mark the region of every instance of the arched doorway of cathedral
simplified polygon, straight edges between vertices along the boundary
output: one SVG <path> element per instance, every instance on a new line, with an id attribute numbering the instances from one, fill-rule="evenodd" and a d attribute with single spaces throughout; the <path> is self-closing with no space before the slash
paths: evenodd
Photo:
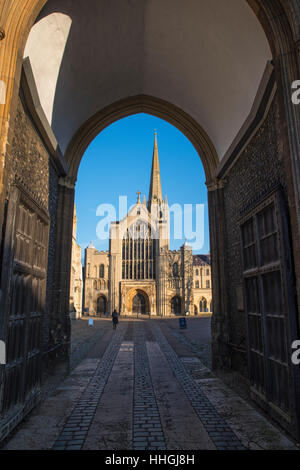
<path id="1" fill-rule="evenodd" d="M 100 295 L 97 300 L 97 315 L 102 316 L 100 315 L 104 315 L 107 311 L 107 300 L 105 296 L 104 295 Z"/>
<path id="2" fill-rule="evenodd" d="M 137 315 L 140 314 L 144 315 L 148 313 L 147 310 L 147 303 L 145 295 L 139 292 L 134 297 L 132 301 L 132 313 Z"/>
<path id="3" fill-rule="evenodd" d="M 201 27 L 196 22 L 206 19 L 201 10 L 203 2 L 191 2 L 191 8 L 165 8 L 167 15 L 177 15 L 188 38 L 195 40 L 195 49 L 191 48 L 191 41 L 180 41 L 176 27 L 172 35 L 166 26 L 168 19 L 149 8 L 148 2 L 135 2 L 142 8 L 138 12 L 147 27 L 135 29 L 131 22 L 118 30 L 135 33 L 115 41 L 116 28 L 109 28 L 113 21 L 106 20 L 107 29 L 100 28 L 98 18 L 92 11 L 103 2 L 92 0 L 88 9 L 84 1 L 68 2 L 61 0 L 3 1 L 0 10 L 0 41 L 6 41 L 1 49 L 0 80 L 7 85 L 8 93 L 0 115 L 1 168 L 0 173 L 0 234 L 5 234 L 5 251 L 1 281 L 0 338 L 15 338 L 23 324 L 11 314 L 9 299 L 17 284 L 23 282 L 23 272 L 15 270 L 34 250 L 15 253 L 13 248 L 16 231 L 34 242 L 33 233 L 40 237 L 36 242 L 44 256 L 39 259 L 40 276 L 37 280 L 33 261 L 27 275 L 33 279 L 31 297 L 41 296 L 41 315 L 35 323 L 38 332 L 45 312 L 50 312 L 53 319 L 44 352 L 50 362 L 54 350 L 54 360 L 68 360 L 69 342 L 69 296 L 74 190 L 79 164 L 88 145 L 96 135 L 113 122 L 128 115 L 143 112 L 162 117 L 182 131 L 194 145 L 203 163 L 209 191 L 209 208 L 215 316 L 212 323 L 213 367 L 231 367 L 243 375 L 248 369 L 253 394 L 266 411 L 292 433 L 300 435 L 299 390 L 299 370 L 294 368 L 288 356 L 282 359 L 279 344 L 284 344 L 287 352 L 299 329 L 300 287 L 294 280 L 300 276 L 299 237 L 300 216 L 299 151 L 299 109 L 292 105 L 291 84 L 299 76 L 299 2 L 282 0 L 253 0 L 234 2 L 219 2 L 218 8 L 226 8 L 224 14 L 214 15 L 221 20 L 213 29 L 220 32 L 219 39 L 211 44 L 212 19 Z M 265 217 L 274 220 L 273 236 L 278 242 L 276 272 L 263 273 L 251 247 L 262 246 L 255 230 L 260 222 L 266 231 Z M 0 382 L 12 386 L 0 391 L 9 409 L 14 407 L 13 394 L 18 376 L 26 377 L 27 357 L 17 369 L 1 368 Z M 103 44 L 96 34 L 112 34 L 111 41 L 105 37 L 107 45 L 121 44 L 120 53 L 103 48 L 103 60 L 94 61 L 94 44 Z M 26 234 L 14 223 L 19 209 L 39 227 L 41 234 L 30 223 Z M 35 71 L 35 78 L 28 60 L 22 64 L 24 49 L 31 27 L 36 25 L 32 51 L 26 51 Z M 290 301 L 285 314 L 276 311 L 270 289 L 282 298 Z M 113 19 L 134 21 L 136 16 L 115 8 Z M 240 18 L 237 39 L 225 18 Z M 52 297 L 46 310 L 46 275 L 48 267 Z M 258 284 L 264 297 L 262 305 L 271 308 L 273 317 L 257 303 Z M 48 22 L 46 17 L 63 10 L 63 20 Z M 240 236 L 245 243 L 238 256 L 228 256 L 240 245 Z M 272 381 L 279 384 L 277 396 L 270 393 Z M 262 351 L 255 350 L 259 334 L 263 338 Z M 199 54 L 199 45 L 208 43 L 206 55 Z M 255 267 L 257 282 L 249 277 L 249 269 Z M 239 347 L 242 338 L 248 340 L 247 350 Z M 267 372 L 267 382 L 259 375 L 262 366 Z M 33 386 L 41 381 L 37 374 L 30 379 Z M 167 47 L 162 51 L 158 37 L 163 38 Z M 161 68 L 163 53 L 169 66 Z M 85 24 L 91 24 L 90 34 L 85 34 Z M 244 29 L 247 33 L 246 39 L 238 40 Z M 218 88 L 222 76 L 222 92 L 215 93 Z M 274 324 L 281 337 L 276 341 Z M 277 356 L 268 355 L 271 345 Z M 152 38 L 149 31 L 162 31 Z M 11 363 L 13 367 L 19 358 L 13 357 Z M 189 27 L 193 19 L 196 23 L 195 29 Z M 33 142 L 32 149 L 26 146 L 27 142 Z M 149 48 L 146 54 L 143 48 L 147 43 Z M 125 9 L 128 2 L 120 2 Z M 239 322 L 238 329 L 231 322 Z M 266 206 L 274 215 L 267 214 Z M 244 362 L 250 367 L 239 367 Z M 22 284 L 20 291 L 28 289 Z M 40 48 L 41 43 L 50 47 Z M 17 158 L 25 155 L 27 160 Z"/>
<path id="4" fill-rule="evenodd" d="M 130 290 L 127 294 L 125 298 L 125 310 L 121 312 L 124 314 L 131 314 L 137 316 L 140 314 L 143 315 L 150 315 L 150 306 L 149 297 L 147 293 L 142 289 L 134 289 L 136 288 Z"/>
<path id="5" fill-rule="evenodd" d="M 201 300 L 199 305 L 199 309 L 200 313 L 204 313 L 208 312 L 207 304 L 207 300 L 203 297 Z"/>
<path id="6" fill-rule="evenodd" d="M 182 300 L 180 296 L 174 296 L 171 300 L 171 311 L 173 315 L 178 315 L 182 314 Z"/>

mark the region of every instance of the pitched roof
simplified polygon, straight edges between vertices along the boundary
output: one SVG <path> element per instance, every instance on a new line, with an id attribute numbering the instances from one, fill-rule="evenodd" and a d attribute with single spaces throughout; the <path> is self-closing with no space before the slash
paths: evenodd
<path id="1" fill-rule="evenodd" d="M 211 265 L 211 261 L 210 254 L 207 255 L 201 254 L 197 255 L 193 255 L 193 265 L 196 266 L 204 266 Z"/>

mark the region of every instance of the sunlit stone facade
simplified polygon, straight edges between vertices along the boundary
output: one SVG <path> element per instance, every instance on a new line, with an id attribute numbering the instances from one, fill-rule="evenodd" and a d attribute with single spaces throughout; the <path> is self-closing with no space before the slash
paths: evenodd
<path id="1" fill-rule="evenodd" d="M 125 218 L 110 225 L 110 241 L 109 252 L 100 252 L 91 244 L 85 251 L 84 290 L 84 305 L 85 313 L 95 315 L 110 314 L 115 309 L 122 315 L 135 315 L 166 316 L 187 314 L 194 315 L 211 313 L 212 309 L 211 276 L 210 255 L 193 255 L 191 247 L 186 243 L 177 251 L 170 251 L 169 246 L 169 210 L 167 198 L 163 199 L 162 194 L 157 142 L 156 134 L 155 137 L 148 204 L 144 195 L 143 202 L 139 191 L 137 202 L 130 210 Z"/>

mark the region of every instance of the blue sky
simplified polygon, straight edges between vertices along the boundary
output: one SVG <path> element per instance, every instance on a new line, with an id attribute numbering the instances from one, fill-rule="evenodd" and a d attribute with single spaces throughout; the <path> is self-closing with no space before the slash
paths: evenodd
<path id="1" fill-rule="evenodd" d="M 158 147 L 163 197 L 167 194 L 169 206 L 175 203 L 183 204 L 193 204 L 192 212 L 193 231 L 196 227 L 195 204 L 204 204 L 204 243 L 203 247 L 193 251 L 197 253 L 209 253 L 209 236 L 207 198 L 207 192 L 205 184 L 205 176 L 201 160 L 189 140 L 173 126 L 161 119 L 145 114 L 138 114 L 120 120 L 109 126 L 96 137 L 85 152 L 79 170 L 75 198 L 78 222 L 77 235 L 77 241 L 84 250 L 91 240 L 98 250 L 108 250 L 108 240 L 98 240 L 96 232 L 96 226 L 102 218 L 96 215 L 97 208 L 101 203 L 112 204 L 116 207 L 118 216 L 118 206 L 119 196 L 128 196 L 128 208 L 137 201 L 137 191 L 139 190 L 148 198 L 154 139 L 154 129 L 157 130 Z M 170 243 L 170 249 L 179 249 L 185 240 L 184 234 L 180 240 L 175 240 L 171 228 Z"/>

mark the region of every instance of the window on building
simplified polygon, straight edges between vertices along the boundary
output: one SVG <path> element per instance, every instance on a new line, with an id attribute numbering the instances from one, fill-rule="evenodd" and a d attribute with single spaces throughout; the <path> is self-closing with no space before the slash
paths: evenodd
<path id="1" fill-rule="evenodd" d="M 210 272 L 208 268 L 206 271 L 206 275 L 209 276 Z"/>
<path id="2" fill-rule="evenodd" d="M 151 227 L 147 224 L 141 221 L 131 225 L 124 236 L 122 243 L 122 279 L 155 279 L 156 241 L 151 233 Z"/>
<path id="3" fill-rule="evenodd" d="M 198 290 L 199 286 L 199 281 L 196 281 L 195 284 L 195 288 L 197 288 Z"/>
<path id="4" fill-rule="evenodd" d="M 99 268 L 99 276 L 100 278 L 104 278 L 105 268 L 103 264 L 101 264 Z"/>
<path id="5" fill-rule="evenodd" d="M 210 286 L 210 282 L 208 279 L 206 282 L 206 288 L 208 288 L 209 290 Z"/>
<path id="6" fill-rule="evenodd" d="M 178 264 L 176 261 L 173 265 L 173 276 L 177 277 L 178 275 Z"/>
<path id="7" fill-rule="evenodd" d="M 196 270 L 196 276 L 200 275 L 199 274 L 199 270 L 197 268 Z"/>

